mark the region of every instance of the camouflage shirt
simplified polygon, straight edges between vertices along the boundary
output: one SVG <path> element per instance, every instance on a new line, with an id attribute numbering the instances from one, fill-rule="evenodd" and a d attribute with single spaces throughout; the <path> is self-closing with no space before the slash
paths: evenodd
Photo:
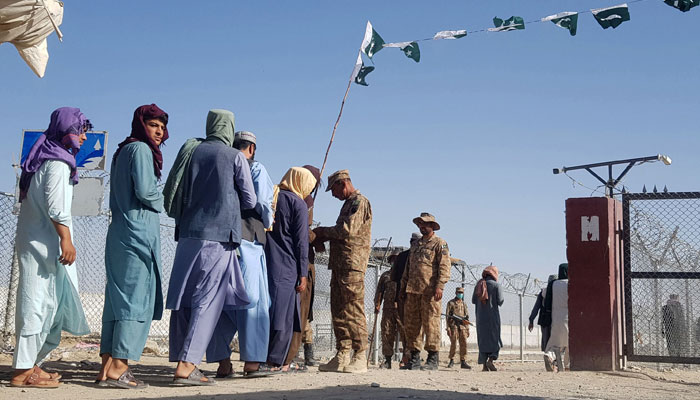
<path id="1" fill-rule="evenodd" d="M 437 288 L 443 289 L 450 276 L 451 263 L 447 244 L 444 240 L 433 234 L 431 238 L 427 239 L 423 237 L 412 244 L 408 261 L 401 282 L 401 286 L 407 293 L 433 295 Z"/>
<path id="2" fill-rule="evenodd" d="M 456 325 L 456 321 L 452 318 L 448 317 L 452 315 L 463 318 L 468 320 L 468 311 L 465 301 L 454 298 L 448 302 L 446 307 L 447 323 L 448 328 L 454 327 Z M 462 324 L 462 326 L 467 326 L 466 324 Z"/>
<path id="3" fill-rule="evenodd" d="M 390 272 L 386 271 L 381 276 L 375 294 L 375 306 L 381 304 L 382 300 L 384 301 L 383 309 L 397 309 L 397 295 L 398 283 L 390 279 Z"/>
<path id="4" fill-rule="evenodd" d="M 313 230 L 321 241 L 330 241 L 330 250 L 328 268 L 337 271 L 355 271 L 366 272 L 370 251 L 372 214 L 370 202 L 357 189 L 344 202 L 335 226 L 331 227 L 319 227 Z"/>

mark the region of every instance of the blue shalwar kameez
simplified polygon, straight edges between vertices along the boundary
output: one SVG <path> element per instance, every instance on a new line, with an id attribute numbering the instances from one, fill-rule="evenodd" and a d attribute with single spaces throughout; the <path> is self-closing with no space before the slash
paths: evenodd
<path id="1" fill-rule="evenodd" d="M 234 134 L 232 113 L 225 110 L 211 110 L 207 118 L 207 139 L 193 151 L 184 182 L 186 195 L 179 223 L 179 240 L 170 281 L 166 307 L 172 310 L 169 336 L 170 342 L 169 361 L 182 361 L 199 364 L 206 353 L 208 363 L 230 358 L 230 339 L 235 331 L 235 316 L 233 310 L 250 304 L 235 250 L 240 245 L 240 209 L 252 209 L 257 202 L 249 165 L 242 153 L 232 147 Z"/>
<path id="2" fill-rule="evenodd" d="M 161 283 L 160 230 L 159 214 L 163 207 L 163 197 L 158 190 L 153 164 L 153 154 L 147 143 L 133 142 L 123 146 L 116 159 L 112 161 L 110 180 L 110 198 L 111 222 L 108 229 L 105 253 L 106 278 L 105 301 L 102 319 L 101 354 L 108 354 L 117 359 L 139 360 L 147 339 L 152 320 L 161 320 L 163 309 L 163 300 Z"/>
<path id="3" fill-rule="evenodd" d="M 264 245 L 256 239 L 250 241 L 243 238 L 239 249 L 240 255 L 239 260 L 245 286 L 250 302 L 245 308 L 235 312 L 236 326 L 239 336 L 239 346 L 241 360 L 252 362 L 264 362 L 267 358 L 268 344 L 270 332 L 270 318 L 269 309 L 271 304 Z M 265 168 L 261 163 L 254 161 L 251 166 L 251 175 L 257 198 L 255 211 L 262 220 L 262 224 L 266 229 L 272 226 L 274 215 L 271 204 L 273 199 L 273 184 Z M 233 337 L 233 332 L 229 334 Z"/>

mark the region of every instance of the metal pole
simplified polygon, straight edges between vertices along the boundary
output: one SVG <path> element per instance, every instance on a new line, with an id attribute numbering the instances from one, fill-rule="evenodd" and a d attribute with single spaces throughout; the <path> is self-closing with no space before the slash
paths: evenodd
<path id="1" fill-rule="evenodd" d="M 9 291 L 7 296 L 7 300 L 5 312 L 5 316 L 3 332 L 3 348 L 9 350 L 12 346 L 12 341 L 11 328 L 13 324 L 16 312 L 16 302 L 19 279 L 19 270 L 17 250 L 16 251 L 16 244 L 13 248 L 13 256 L 11 270 L 11 274 Z"/>
<path id="2" fill-rule="evenodd" d="M 520 360 L 524 362 L 524 340 L 523 317 L 523 295 L 521 292 L 519 295 L 519 318 L 520 324 L 519 322 L 520 338 Z"/>

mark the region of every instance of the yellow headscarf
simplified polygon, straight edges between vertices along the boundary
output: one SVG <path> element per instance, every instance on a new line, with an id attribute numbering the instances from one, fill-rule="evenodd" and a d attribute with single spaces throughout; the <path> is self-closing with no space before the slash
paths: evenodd
<path id="1" fill-rule="evenodd" d="M 311 194 L 316 185 L 316 179 L 308 169 L 300 167 L 291 167 L 281 180 L 279 185 L 274 185 L 274 191 L 272 205 L 273 210 L 276 210 L 277 201 L 280 190 L 287 190 L 292 192 L 299 196 L 302 200 Z"/>

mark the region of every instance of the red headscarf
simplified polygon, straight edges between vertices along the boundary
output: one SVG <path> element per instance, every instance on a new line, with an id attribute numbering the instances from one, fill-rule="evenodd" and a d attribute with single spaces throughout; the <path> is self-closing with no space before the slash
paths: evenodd
<path id="1" fill-rule="evenodd" d="M 482 279 L 477 282 L 476 290 L 476 294 L 483 305 L 488 301 L 488 294 L 486 280 L 487 277 L 490 277 L 497 281 L 498 281 L 498 268 L 495 266 L 488 266 L 483 270 L 482 275 Z"/>
<path id="2" fill-rule="evenodd" d="M 124 145 L 138 141 L 148 144 L 151 149 L 153 155 L 154 171 L 156 177 L 160 179 L 163 162 L 162 154 L 159 146 L 149 138 L 146 132 L 146 121 L 156 119 L 162 121 L 166 126 L 164 130 L 161 145 L 165 143 L 169 136 L 167 128 L 168 114 L 155 104 L 141 106 L 136 109 L 132 121 L 132 128 L 130 136 L 118 145 L 118 148 L 114 155 L 115 160 Z"/>

